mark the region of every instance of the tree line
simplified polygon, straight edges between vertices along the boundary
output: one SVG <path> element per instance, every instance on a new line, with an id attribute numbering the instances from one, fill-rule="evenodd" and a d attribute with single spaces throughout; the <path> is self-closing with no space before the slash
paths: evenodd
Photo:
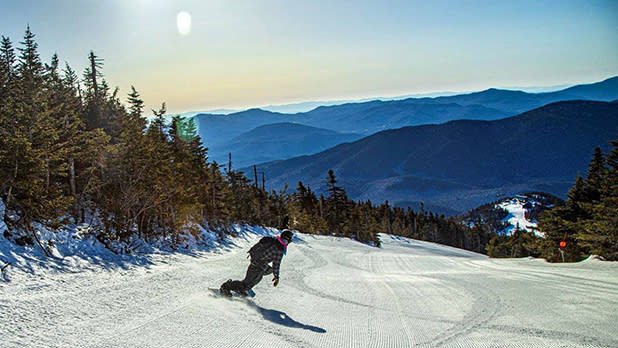
<path id="1" fill-rule="evenodd" d="M 136 89 L 132 87 L 124 105 L 121 101 L 118 88 L 111 89 L 103 76 L 103 60 L 92 52 L 88 56 L 88 66 L 80 78 L 67 62 L 62 69 L 55 53 L 49 63 L 42 63 L 34 35 L 28 27 L 17 51 L 8 37 L 3 36 L 0 51 L 0 194 L 7 208 L 6 222 L 17 235 L 12 239 L 30 242 L 37 237 L 32 224 L 38 222 L 54 227 L 69 223 L 92 223 L 97 226 L 97 237 L 103 241 L 123 240 L 135 233 L 143 238 L 162 237 L 177 240 L 180 233 L 195 224 L 203 224 L 224 234 L 234 222 L 245 221 L 282 227 L 283 217 L 281 194 L 267 192 L 249 183 L 240 173 L 230 170 L 222 171 L 219 164 L 207 161 L 207 149 L 202 144 L 193 121 L 176 116 L 169 121 L 165 118 L 166 110 L 165 102 L 153 114 L 150 123 L 144 116 L 144 103 Z"/>
<path id="2" fill-rule="evenodd" d="M 585 179 L 578 175 L 573 186 L 568 193 L 568 198 L 565 205 L 554 208 L 542 217 L 539 222 L 539 228 L 545 233 L 545 237 L 540 243 L 540 256 L 550 260 L 556 260 L 560 256 L 556 247 L 562 240 L 566 241 L 566 246 L 563 251 L 567 261 L 573 261 L 580 260 L 589 255 L 595 254 L 614 261 L 618 260 L 618 139 L 610 141 L 611 149 L 608 154 L 604 154 L 599 147 L 595 148 Z"/>
<path id="3" fill-rule="evenodd" d="M 460 223 L 457 218 L 444 216 L 424 211 L 422 204 L 419 211 L 390 205 L 388 201 L 375 205 L 370 201 L 361 201 L 355 202 L 347 198 L 345 189 L 337 185 L 337 180 L 333 170 L 329 170 L 326 180 L 326 198 L 322 193 L 319 197 L 309 187 L 299 182 L 293 197 L 293 204 L 290 209 L 292 216 L 298 216 L 294 223 L 300 230 L 315 233 L 322 231 L 329 231 L 334 235 L 350 237 L 363 241 L 370 241 L 380 245 L 377 233 L 384 233 L 433 242 L 484 253 L 491 234 L 480 228 L 472 228 Z"/>
<path id="4" fill-rule="evenodd" d="M 522 230 L 517 230 L 510 236 L 493 236 L 486 248 L 490 257 L 523 257 L 528 256 L 541 257 L 551 262 L 571 262 L 580 261 L 590 255 L 598 255 L 608 260 L 618 261 L 618 139 L 609 142 L 612 150 L 606 155 L 597 146 L 589 163 L 586 178 L 577 175 L 574 184 L 568 193 L 566 203 L 543 212 L 539 215 L 538 230 L 543 233 L 543 237 L 537 237 L 533 234 Z"/>

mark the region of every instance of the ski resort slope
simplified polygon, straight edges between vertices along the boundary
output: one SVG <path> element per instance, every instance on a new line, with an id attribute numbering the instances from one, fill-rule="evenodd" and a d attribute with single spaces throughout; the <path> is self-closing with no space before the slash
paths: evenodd
<path id="1" fill-rule="evenodd" d="M 541 260 L 527 259 L 498 260 L 453 248 L 381 234 L 383 248 L 375 248 L 348 239 L 299 235 L 282 261 L 280 285 L 274 289 L 269 276 L 255 287 L 257 298 L 214 298 L 206 289 L 229 278 L 242 278 L 248 262 L 245 251 L 259 238 L 255 234 L 234 239 L 232 246 L 211 252 L 161 255 L 147 265 L 95 265 L 70 272 L 53 270 L 36 272 L 28 277 L 13 273 L 10 281 L 0 282 L 0 347 L 18 347 L 329 347 L 618 347 L 618 263 L 593 260 L 572 264 L 549 264 Z"/>

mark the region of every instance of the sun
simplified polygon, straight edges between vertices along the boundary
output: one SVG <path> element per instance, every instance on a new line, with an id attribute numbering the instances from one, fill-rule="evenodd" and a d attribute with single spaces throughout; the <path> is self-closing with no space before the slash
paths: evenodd
<path id="1" fill-rule="evenodd" d="M 191 16 L 188 12 L 184 11 L 182 11 L 177 14 L 177 24 L 178 32 L 182 35 L 186 35 L 190 34 L 191 30 Z"/>

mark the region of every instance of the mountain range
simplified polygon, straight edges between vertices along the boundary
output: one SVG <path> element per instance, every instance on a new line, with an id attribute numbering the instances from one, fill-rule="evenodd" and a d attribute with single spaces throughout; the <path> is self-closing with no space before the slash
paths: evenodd
<path id="1" fill-rule="evenodd" d="M 341 143 L 354 141 L 360 139 L 362 135 L 355 133 L 341 133 L 321 128 L 312 127 L 293 123 L 277 123 L 257 127 L 217 146 L 211 147 L 209 150 L 211 159 L 219 163 L 225 163 L 228 159 L 227 153 L 233 153 L 232 161 L 235 167 L 243 167 L 258 163 L 310 154 L 328 149 Z M 307 152 L 307 149 L 312 149 L 312 152 Z"/>
<path id="2" fill-rule="evenodd" d="M 252 109 L 227 115 L 199 114 L 194 117 L 201 137 L 205 145 L 210 148 L 210 157 L 221 162 L 231 151 L 233 159 L 239 158 L 242 165 L 259 163 L 264 160 L 264 151 L 249 145 L 256 142 L 249 132 L 258 127 L 271 124 L 292 123 L 312 127 L 306 129 L 307 135 L 303 136 L 298 133 L 296 138 L 287 137 L 284 141 L 279 141 L 278 149 L 275 142 L 268 150 L 276 153 L 279 159 L 285 159 L 304 154 L 316 153 L 324 149 L 324 145 L 316 137 L 314 141 L 308 141 L 315 127 L 340 133 L 355 133 L 365 136 L 388 129 L 427 124 L 437 124 L 460 119 L 483 120 L 495 120 L 510 116 L 557 101 L 581 99 L 609 101 L 618 99 L 618 77 L 614 77 L 601 82 L 585 85 L 580 85 L 550 93 L 529 93 L 518 91 L 493 89 L 472 93 L 432 98 L 410 98 L 399 100 L 382 101 L 378 100 L 330 106 L 321 106 L 309 112 L 290 114 L 272 112 L 259 109 Z M 349 141 L 347 137 L 341 137 L 337 140 L 341 142 Z M 243 152 L 247 148 L 252 151 Z"/>
<path id="3" fill-rule="evenodd" d="M 521 113 L 554 102 L 580 99 L 585 100 L 612 101 L 618 99 L 618 76 L 597 83 L 578 85 L 558 91 L 545 93 L 528 93 L 520 91 L 502 90 L 493 88 L 480 92 L 444 97 L 432 98 L 433 101 L 441 103 L 455 103 L 461 105 L 483 105 L 487 107 L 502 110 L 513 113 Z"/>
<path id="4" fill-rule="evenodd" d="M 415 207 L 420 201 L 440 212 L 451 214 L 460 213 L 501 196 L 530 191 L 542 191 L 564 197 L 578 173 L 585 175 L 594 147 L 601 146 L 604 151 L 608 150 L 607 141 L 615 139 L 618 132 L 618 103 L 590 101 L 568 101 L 550 104 L 512 117 L 494 121 L 460 120 L 438 125 L 426 125 L 383 131 L 351 143 L 342 144 L 317 154 L 262 164 L 257 168 L 265 173 L 268 188 L 282 188 L 286 182 L 294 188 L 299 180 L 319 192 L 323 192 L 328 169 L 333 169 L 341 185 L 352 199 L 379 202 L 387 200 L 396 205 Z"/>

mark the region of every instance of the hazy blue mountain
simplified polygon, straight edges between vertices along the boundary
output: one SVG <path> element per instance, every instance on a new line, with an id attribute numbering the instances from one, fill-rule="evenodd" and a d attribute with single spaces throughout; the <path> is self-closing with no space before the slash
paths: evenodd
<path id="1" fill-rule="evenodd" d="M 614 100 L 618 98 L 618 76 L 595 83 L 575 86 L 558 91 L 545 93 L 528 93 L 520 91 L 494 89 L 494 88 L 483 91 L 453 96 L 433 98 L 433 101 L 443 103 L 456 103 L 462 105 L 483 105 L 487 107 L 503 110 L 507 112 L 518 113 L 523 112 L 551 103 L 561 101 L 582 99 L 587 100 L 610 101 Z"/>
<path id="2" fill-rule="evenodd" d="M 521 91 L 505 90 L 492 88 L 487 90 L 454 96 L 433 98 L 432 101 L 436 103 L 456 103 L 460 105 L 482 105 L 507 111 L 514 114 L 522 112 L 545 105 L 552 102 L 560 101 L 580 98 L 560 94 L 560 92 L 544 93 L 529 93 Z"/>
<path id="3" fill-rule="evenodd" d="M 200 114 L 195 116 L 199 134 L 203 142 L 209 149 L 211 158 L 219 160 L 225 157 L 231 151 L 243 157 L 242 163 L 258 163 L 264 159 L 265 152 L 256 152 L 253 147 L 240 144 L 246 140 L 240 135 L 260 126 L 279 123 L 291 123 L 329 130 L 339 133 L 355 133 L 363 135 L 369 135 L 382 130 L 429 123 L 440 123 L 455 119 L 496 119 L 511 115 L 502 111 L 488 108 L 479 105 L 463 106 L 455 104 L 442 104 L 424 100 L 407 99 L 395 101 L 375 101 L 364 103 L 346 104 L 338 106 L 320 107 L 307 113 L 287 114 L 277 113 L 256 109 L 225 115 Z M 316 141 L 301 143 L 306 147 L 294 149 L 296 154 L 312 154 L 328 148 Z M 339 143 L 350 140 L 346 137 L 336 137 Z M 249 151 L 242 155 L 238 150 L 244 147 Z M 236 145 L 234 149 L 227 148 L 232 142 Z M 327 145 L 332 146 L 339 144 L 329 141 Z M 300 132 L 311 130 L 306 128 Z"/>
<path id="4" fill-rule="evenodd" d="M 356 133 L 367 135 L 383 130 L 403 127 L 403 126 L 433 123 L 441 123 L 456 119 L 496 119 L 512 115 L 506 112 L 477 105 L 464 106 L 451 103 L 436 103 L 430 100 L 407 99 L 394 101 L 374 101 L 362 103 L 355 103 L 332 106 L 323 106 L 306 113 L 289 114 L 275 113 L 259 109 L 252 109 L 227 115 L 200 114 L 195 116 L 200 135 L 207 147 L 217 148 L 234 138 L 259 126 L 277 123 L 295 123 L 330 130 L 341 133 Z"/>
<path id="5" fill-rule="evenodd" d="M 437 103 L 430 99 L 405 99 L 392 101 L 374 101 L 363 103 L 347 104 L 335 106 L 323 106 L 303 115 L 300 122 L 312 126 L 336 130 L 342 132 L 353 132 L 368 135 L 384 130 L 423 124 L 436 124 L 458 119 L 498 119 L 514 114 L 480 105 L 461 105 L 454 103 Z"/>
<path id="6" fill-rule="evenodd" d="M 291 114 L 303 112 L 308 112 L 320 106 L 338 105 L 358 101 L 346 100 L 340 100 L 336 101 L 311 101 L 288 104 L 263 106 L 259 108 L 267 111 L 275 112 Z"/>
<path id="7" fill-rule="evenodd" d="M 200 136 L 204 144 L 208 147 L 214 147 L 223 142 L 229 141 L 234 138 L 257 127 L 268 124 L 287 122 L 293 122 L 288 114 L 275 113 L 258 109 L 249 109 L 249 110 L 233 113 L 226 115 L 204 114 L 199 114 L 194 117 L 198 130 Z"/>
<path id="8" fill-rule="evenodd" d="M 576 96 L 580 99 L 595 100 L 610 101 L 618 99 L 618 76 L 610 78 L 598 83 L 584 84 L 575 86 L 562 90 L 562 93 L 570 95 Z"/>
<path id="9" fill-rule="evenodd" d="M 519 91 L 492 89 L 480 92 L 433 98 L 411 98 L 400 100 L 359 102 L 332 106 L 322 106 L 308 112 L 292 114 L 277 113 L 258 109 L 252 109 L 227 115 L 199 114 L 195 116 L 200 135 L 206 146 L 211 147 L 227 141 L 258 126 L 275 123 L 290 122 L 341 132 L 351 132 L 369 135 L 382 130 L 425 124 L 437 124 L 459 119 L 493 120 L 513 115 L 557 101 L 583 99 L 609 101 L 618 99 L 618 77 L 614 77 L 598 83 L 576 86 L 555 92 L 547 93 L 528 93 Z"/>
<path id="10" fill-rule="evenodd" d="M 340 133 L 329 130 L 292 123 L 277 123 L 257 127 L 252 130 L 210 149 L 211 159 L 215 160 L 220 163 L 226 163 L 228 159 L 228 153 L 232 154 L 233 166 L 237 168 L 263 162 L 294 157 L 319 152 L 345 142 L 350 142 L 360 139 L 363 135 L 351 133 Z"/>
<path id="11" fill-rule="evenodd" d="M 438 124 L 458 119 L 481 120 L 494 120 L 510 116 L 557 101 L 579 99 L 618 100 L 618 76 L 598 83 L 577 86 L 550 93 L 529 93 L 518 91 L 491 89 L 485 91 L 437 98 L 411 98 L 399 100 L 359 102 L 332 106 L 322 106 L 308 112 L 292 114 L 276 113 L 258 109 L 252 109 L 227 115 L 200 114 L 195 117 L 201 137 L 205 145 L 210 148 L 210 157 L 219 160 L 227 157 L 227 152 L 234 151 L 234 157 L 239 159 L 238 164 L 243 165 L 272 159 L 279 155 L 275 148 L 275 153 L 269 154 L 264 151 L 257 152 L 254 147 L 241 142 L 250 140 L 239 135 L 261 126 L 278 123 L 295 123 L 313 127 L 326 129 L 340 133 L 355 133 L 366 135 L 389 129 L 426 124 Z M 318 141 L 308 141 L 294 146 L 305 146 L 283 155 L 282 159 L 293 155 L 304 154 L 313 154 L 326 148 Z M 346 137 L 336 139 L 341 142 L 350 141 Z M 227 148 L 233 144 L 234 148 Z M 335 144 L 328 142 L 329 146 Z"/>
<path id="12" fill-rule="evenodd" d="M 286 182 L 294 188 L 300 180 L 317 191 L 323 191 L 328 169 L 332 168 L 351 198 L 380 202 L 386 200 L 393 202 L 421 202 L 443 208 L 445 212 L 463 212 L 501 196 L 531 191 L 544 191 L 563 197 L 571 186 L 577 173 L 585 175 L 594 147 L 599 146 L 608 151 L 607 140 L 615 139 L 618 132 L 618 103 L 586 101 L 570 101 L 551 104 L 510 118 L 492 121 L 462 120 L 443 124 L 408 127 L 380 132 L 352 143 L 342 144 L 317 154 L 263 164 L 257 167 L 266 174 L 267 188 L 282 188 Z"/>
<path id="13" fill-rule="evenodd" d="M 361 99 L 340 100 L 318 101 L 310 101 L 276 105 L 261 106 L 260 109 L 268 111 L 293 114 L 294 113 L 308 112 L 320 106 L 329 106 L 353 103 L 359 103 L 378 100 L 386 101 L 407 99 L 412 98 L 420 98 L 444 96 L 455 95 L 459 93 L 445 91 L 440 92 L 435 92 L 415 94 L 410 94 L 399 96 L 365 98 Z M 553 90 L 563 89 L 561 88 L 555 88 Z M 215 112 L 207 112 L 211 114 Z"/>

